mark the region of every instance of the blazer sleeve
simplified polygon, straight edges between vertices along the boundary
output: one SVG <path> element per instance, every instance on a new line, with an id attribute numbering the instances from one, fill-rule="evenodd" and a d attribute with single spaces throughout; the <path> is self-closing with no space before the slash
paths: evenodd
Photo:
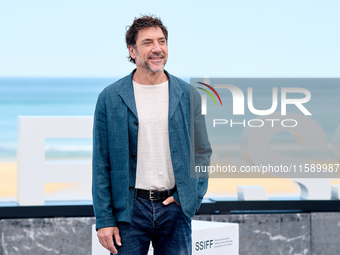
<path id="1" fill-rule="evenodd" d="M 192 109 L 191 113 L 193 116 L 193 122 L 194 128 L 193 126 L 194 138 L 194 166 L 210 166 L 210 159 L 212 152 L 211 146 L 209 141 L 206 127 L 205 116 L 201 114 L 201 97 L 197 90 L 192 86 L 191 89 L 191 96 L 192 106 L 191 104 Z M 198 174 L 197 182 L 197 196 L 196 209 L 198 210 L 200 206 L 204 196 L 206 193 L 208 186 L 208 182 L 209 172 L 202 172 Z"/>
<path id="2" fill-rule="evenodd" d="M 110 168 L 109 151 L 108 142 L 107 119 L 105 101 L 105 94 L 102 92 L 99 96 L 97 102 L 94 116 L 93 139 L 93 148 L 92 171 L 92 189 L 93 205 L 96 221 L 96 229 L 107 227 L 112 227 L 117 226 L 115 218 L 113 214 L 113 210 L 111 194 L 111 186 L 109 172 L 110 174 Z"/>

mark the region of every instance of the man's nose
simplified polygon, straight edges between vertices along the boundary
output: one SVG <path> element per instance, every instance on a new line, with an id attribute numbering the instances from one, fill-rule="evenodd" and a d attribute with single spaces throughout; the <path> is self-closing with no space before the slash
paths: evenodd
<path id="1" fill-rule="evenodd" d="M 162 50 L 158 42 L 155 42 L 153 46 L 153 47 L 152 51 L 155 52 L 161 52 Z"/>

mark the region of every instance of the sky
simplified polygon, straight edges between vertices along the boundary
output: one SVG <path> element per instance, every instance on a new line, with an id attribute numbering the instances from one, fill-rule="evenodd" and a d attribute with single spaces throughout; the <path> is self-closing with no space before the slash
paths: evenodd
<path id="1" fill-rule="evenodd" d="M 181 77 L 340 77 L 340 33 L 338 32 L 340 23 L 340 0 L 249 0 L 199 1 L 127 1 L 99 0 L 95 1 L 83 0 L 0 0 L 0 77 L 122 77 L 133 71 L 134 65 L 127 60 L 128 53 L 125 43 L 125 27 L 131 24 L 134 18 L 144 14 L 155 14 L 160 17 L 169 30 L 169 58 L 166 68 L 171 74 Z"/>

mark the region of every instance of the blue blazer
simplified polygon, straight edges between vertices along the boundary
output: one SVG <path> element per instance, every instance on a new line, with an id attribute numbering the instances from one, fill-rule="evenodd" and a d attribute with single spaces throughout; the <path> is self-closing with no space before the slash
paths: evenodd
<path id="1" fill-rule="evenodd" d="M 93 172 L 92 185 L 93 205 L 96 218 L 96 228 L 117 226 L 117 222 L 131 222 L 132 212 L 135 190 L 138 131 L 138 118 L 134 96 L 132 81 L 134 70 L 131 74 L 106 87 L 99 95 L 94 116 L 93 143 Z M 201 99 L 199 94 L 193 86 L 166 72 L 169 80 L 169 112 L 168 117 L 170 150 L 177 190 L 173 196 L 180 204 L 184 213 L 189 217 L 193 216 L 199 207 L 207 189 L 208 181 L 206 174 L 195 173 L 195 166 L 209 166 L 212 151 L 208 140 L 204 117 L 201 113 Z"/>

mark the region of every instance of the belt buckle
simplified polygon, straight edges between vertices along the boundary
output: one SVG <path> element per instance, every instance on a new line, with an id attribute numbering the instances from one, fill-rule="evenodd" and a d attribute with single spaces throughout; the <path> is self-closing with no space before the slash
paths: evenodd
<path id="1" fill-rule="evenodd" d="M 154 199 L 154 191 L 151 190 L 149 194 L 149 200 L 153 201 Z"/>

